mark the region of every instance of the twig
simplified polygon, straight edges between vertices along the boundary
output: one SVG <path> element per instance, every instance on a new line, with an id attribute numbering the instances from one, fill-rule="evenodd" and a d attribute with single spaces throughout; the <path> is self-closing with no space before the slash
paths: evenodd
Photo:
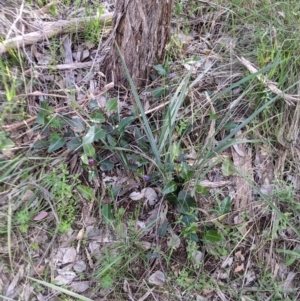
<path id="1" fill-rule="evenodd" d="M 274 83 L 270 81 L 264 76 L 262 74 L 258 74 L 257 77 L 269 90 L 275 94 L 280 96 L 285 100 L 288 105 L 293 105 L 295 101 L 296 102 L 299 102 L 300 100 L 300 95 L 294 95 L 286 94 L 277 87 L 277 83 Z M 237 59 L 245 66 L 246 66 L 250 73 L 253 73 L 251 74 L 258 72 L 258 70 L 247 60 L 243 57 L 238 57 L 237 55 Z"/>
<path id="2" fill-rule="evenodd" d="M 35 32 L 33 32 L 20 36 L 15 37 L 4 41 L 0 44 L 0 55 L 8 51 L 8 50 L 16 48 L 21 46 L 30 45 L 37 42 L 41 41 L 45 38 L 49 38 L 58 34 L 74 32 L 79 30 L 83 28 L 87 23 L 94 20 L 98 20 L 102 23 L 109 25 L 111 24 L 112 18 L 113 13 L 108 13 L 101 16 L 94 16 L 83 18 L 74 18 L 70 20 L 61 20 L 54 22 L 43 22 L 39 30 Z"/>

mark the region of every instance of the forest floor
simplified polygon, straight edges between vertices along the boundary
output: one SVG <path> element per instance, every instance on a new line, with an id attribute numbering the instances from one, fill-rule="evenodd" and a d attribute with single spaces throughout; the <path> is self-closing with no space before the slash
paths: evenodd
<path id="1" fill-rule="evenodd" d="M 250 0 L 176 0 L 172 20 L 172 36 L 165 61 L 154 66 L 151 81 L 144 89 L 137 91 L 133 86 L 128 90 L 106 81 L 99 59 L 102 47 L 112 29 L 113 1 L 95 1 L 65 0 L 49 2 L 45 0 L 19 1 L 0 1 L 0 160 L 0 299 L 32 301 L 81 300 L 119 300 L 144 301 L 169 300 L 221 301 L 238 300 L 300 301 L 300 128 L 300 5 L 300 1 Z"/>

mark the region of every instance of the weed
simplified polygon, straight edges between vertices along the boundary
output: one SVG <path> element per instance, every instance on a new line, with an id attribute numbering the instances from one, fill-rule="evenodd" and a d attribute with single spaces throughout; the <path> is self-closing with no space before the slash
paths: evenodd
<path id="1" fill-rule="evenodd" d="M 58 217 L 60 222 L 59 229 L 60 232 L 68 232 L 76 218 L 76 213 L 78 204 L 78 200 L 74 196 L 73 192 L 74 188 L 79 184 L 78 176 L 70 175 L 65 164 L 59 164 L 58 168 L 55 168 L 45 177 L 44 182 L 47 187 L 51 187 L 49 189 L 53 198 L 56 200 L 56 208 Z"/>

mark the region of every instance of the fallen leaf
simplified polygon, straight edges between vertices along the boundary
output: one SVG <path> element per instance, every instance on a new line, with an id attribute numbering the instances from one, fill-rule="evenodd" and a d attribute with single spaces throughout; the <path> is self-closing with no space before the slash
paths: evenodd
<path id="1" fill-rule="evenodd" d="M 168 247 L 173 249 L 177 249 L 179 247 L 181 242 L 179 236 L 178 236 L 174 233 L 172 233 L 168 238 L 167 243 Z"/>
<path id="2" fill-rule="evenodd" d="M 77 240 L 81 240 L 84 236 L 84 228 L 82 228 L 78 233 L 76 238 Z"/>
<path id="3" fill-rule="evenodd" d="M 74 292 L 81 293 L 85 291 L 89 288 L 90 288 L 90 282 L 88 281 L 75 281 L 69 286 L 72 287 Z"/>
<path id="4" fill-rule="evenodd" d="M 192 261 L 194 266 L 196 267 L 194 268 L 200 268 L 201 264 L 203 260 L 203 253 L 201 251 L 197 250 L 193 250 L 191 256 Z"/>
<path id="5" fill-rule="evenodd" d="M 235 257 L 239 260 L 244 261 L 245 259 L 245 257 L 243 256 L 241 251 L 237 251 L 235 254 Z"/>
<path id="6" fill-rule="evenodd" d="M 144 193 L 138 192 L 132 192 L 129 196 L 131 199 L 135 201 L 140 200 L 143 198 L 144 198 Z"/>
<path id="7" fill-rule="evenodd" d="M 34 195 L 34 192 L 30 190 L 26 190 L 24 194 L 22 196 L 22 201 L 27 202 L 25 201 L 29 201 Z"/>
<path id="8" fill-rule="evenodd" d="M 61 274 L 55 277 L 56 283 L 56 285 L 60 286 L 63 285 L 69 284 L 76 276 L 76 274 L 74 272 L 70 271 L 60 271 Z"/>
<path id="9" fill-rule="evenodd" d="M 160 271 L 157 271 L 153 273 L 149 278 L 149 283 L 153 284 L 157 286 L 163 286 L 165 281 L 165 277 L 164 273 Z"/>
<path id="10" fill-rule="evenodd" d="M 74 247 L 70 247 L 69 249 L 68 247 L 64 254 L 62 260 L 62 264 L 65 264 L 74 262 L 76 258 L 77 253 Z"/>
<path id="11" fill-rule="evenodd" d="M 238 273 L 244 270 L 244 263 L 242 263 L 242 264 L 236 267 L 234 271 L 234 273 Z"/>
<path id="12" fill-rule="evenodd" d="M 223 269 L 227 267 L 230 267 L 232 265 L 233 261 L 233 257 L 227 257 L 223 263 L 222 262 L 221 268 L 223 268 Z"/>
<path id="13" fill-rule="evenodd" d="M 156 202 L 158 197 L 156 192 L 153 188 L 149 187 L 148 188 L 144 188 L 141 192 L 143 195 L 144 193 L 144 198 L 146 198 L 146 201 L 147 199 L 149 205 L 151 206 L 155 205 Z"/>
<path id="14" fill-rule="evenodd" d="M 40 212 L 37 216 L 36 215 L 33 219 L 33 220 L 38 221 L 42 220 L 43 219 L 48 216 L 48 213 L 45 211 Z"/>
<path id="15" fill-rule="evenodd" d="M 73 267 L 73 269 L 77 272 L 82 272 L 86 269 L 86 265 L 84 261 L 82 260 L 78 260 L 80 261 L 77 261 Z"/>

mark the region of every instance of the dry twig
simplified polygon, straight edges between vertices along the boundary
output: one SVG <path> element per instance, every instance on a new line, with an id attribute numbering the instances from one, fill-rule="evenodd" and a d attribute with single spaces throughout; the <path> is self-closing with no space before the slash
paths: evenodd
<path id="1" fill-rule="evenodd" d="M 76 18 L 69 20 L 61 20 L 54 22 L 43 22 L 40 26 L 38 31 L 33 32 L 19 36 L 3 41 L 0 45 L 0 55 L 6 52 L 11 49 L 17 48 L 22 46 L 29 45 L 33 44 L 42 40 L 46 38 L 49 38 L 58 34 L 74 32 L 79 30 L 83 28 L 88 22 L 95 20 L 99 20 L 102 24 L 110 25 L 112 21 L 112 13 L 108 13 L 101 16 L 94 16 L 83 18 Z"/>

